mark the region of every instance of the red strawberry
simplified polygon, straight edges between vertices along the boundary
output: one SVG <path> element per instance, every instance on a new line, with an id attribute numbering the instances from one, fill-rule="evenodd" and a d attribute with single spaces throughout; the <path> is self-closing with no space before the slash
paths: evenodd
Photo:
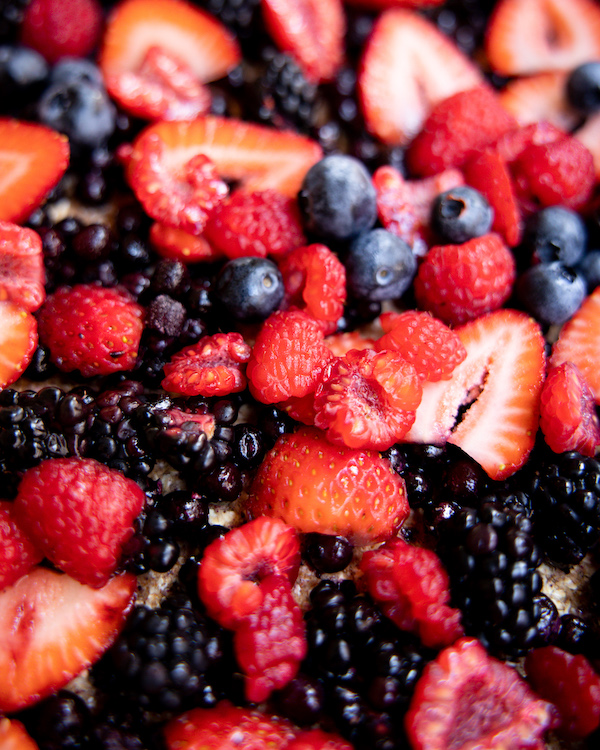
<path id="1" fill-rule="evenodd" d="M 474 748 L 528 748 L 541 750 L 545 732 L 557 724 L 556 712 L 552 705 L 538 698 L 512 667 L 489 656 L 481 644 L 476 639 L 464 638 L 440 653 L 437 658 L 426 666 L 414 692 L 405 723 L 411 746 L 414 750 L 442 750 Z"/>
<path id="2" fill-rule="evenodd" d="M 429 21 L 414 12 L 395 8 L 383 12 L 376 22 L 361 59 L 358 82 L 358 91 L 368 130 L 386 143 L 406 144 L 419 131 L 432 106 L 455 93 L 477 86 L 482 82 L 482 76 L 477 67 L 443 34 Z"/>
<path id="3" fill-rule="evenodd" d="M 143 325 L 143 310 L 125 291 L 118 288 L 105 288 L 90 284 L 83 284 L 72 287 L 61 287 L 47 298 L 39 313 L 38 319 L 41 340 L 50 350 L 52 359 L 61 371 L 67 372 L 78 370 L 88 377 L 132 368 L 136 361 Z"/>
<path id="4" fill-rule="evenodd" d="M 35 231 L 8 222 L 0 221 L 0 300 L 7 299 L 22 306 L 30 312 L 37 310 L 45 299 L 45 273 L 41 239 Z"/>
<path id="5" fill-rule="evenodd" d="M 592 458 L 600 444 L 600 422 L 596 413 L 593 394 L 579 370 L 572 362 L 567 361 L 555 367 L 550 367 L 541 393 L 540 414 L 540 427 L 547 443 L 554 452 L 576 451 Z"/>
<path id="6" fill-rule="evenodd" d="M 21 27 L 21 39 L 22 43 L 36 50 L 52 63 L 65 56 L 76 57 L 85 57 L 94 50 L 100 38 L 103 22 L 103 10 L 98 0 L 32 0 L 26 7 Z"/>
<path id="7" fill-rule="evenodd" d="M 2 146 L 0 153 L 0 221 L 24 222 L 43 201 L 52 188 L 59 182 L 65 172 L 69 162 L 69 143 L 67 137 L 56 132 L 42 125 L 4 118 L 0 118 L 0 142 Z"/>
<path id="8" fill-rule="evenodd" d="M 198 580 L 198 592 L 210 616 L 226 628 L 236 629 L 243 620 L 261 607 L 266 592 L 260 586 L 260 581 L 270 574 L 286 578 L 291 584 L 295 581 L 300 565 L 300 547 L 297 535 L 294 529 L 278 519 L 261 517 L 232 530 L 223 537 L 214 541 L 206 548 L 199 571 Z"/>
<path id="9" fill-rule="evenodd" d="M 7 300 L 0 302 L 0 389 L 15 382 L 21 375 L 30 362 L 38 343 L 37 323 L 33 315 L 20 306 Z"/>
<path id="10" fill-rule="evenodd" d="M 460 167 L 470 155 L 498 139 L 503 134 L 513 128 L 516 123 L 513 117 L 503 108 L 497 95 L 491 88 L 482 85 L 466 90 L 462 90 L 435 104 L 424 121 L 422 128 L 411 144 L 407 152 L 407 164 L 413 173 L 424 176 L 434 175 L 450 167 Z"/>
<path id="11" fill-rule="evenodd" d="M 145 495 L 138 485 L 118 472 L 92 459 L 72 458 L 48 459 L 24 473 L 14 505 L 14 515 L 21 528 L 54 564 L 80 582 L 95 587 L 104 586 L 118 566 L 124 545 L 134 533 L 133 522 L 145 505 Z"/>
<path id="12" fill-rule="evenodd" d="M 13 510 L 14 502 L 0 500 L 0 590 L 14 583 L 44 558 L 43 553 L 35 547 L 31 540 L 24 533 L 16 522 Z"/>
<path id="13" fill-rule="evenodd" d="M 504 75 L 522 75 L 555 70 L 570 70 L 581 64 L 600 57 L 600 7 L 592 0 L 499 0 L 487 28 L 486 51 L 490 64 L 495 71 Z"/>
<path id="14" fill-rule="evenodd" d="M 268 698 L 273 690 L 281 689 L 296 676 L 301 662 L 307 654 L 307 647 L 304 622 L 301 610 L 294 600 L 291 593 L 291 585 L 287 577 L 272 574 L 264 577 L 260 584 L 263 599 L 259 607 L 237 625 L 234 635 L 234 648 L 237 661 L 245 678 L 245 697 L 250 702 L 259 703 Z"/>
<path id="15" fill-rule="evenodd" d="M 406 439 L 413 442 L 443 444 L 447 441 L 458 446 L 478 462 L 493 479 L 505 479 L 524 464 L 533 446 L 538 426 L 540 394 L 545 372 L 545 346 L 539 325 L 525 314 L 511 310 L 500 310 L 482 317 L 455 330 L 467 351 L 467 357 L 453 372 L 450 380 L 425 384 L 415 423 Z M 457 426 L 456 421 L 460 406 L 472 402 Z"/>
<path id="16" fill-rule="evenodd" d="M 313 729 L 298 733 L 300 734 L 287 746 L 286 750 L 353 750 L 353 746 L 345 740 L 338 736 L 320 729 Z"/>
<path id="17" fill-rule="evenodd" d="M 564 131 L 570 131 L 579 124 L 580 118 L 576 111 L 570 106 L 566 94 L 566 83 L 568 76 L 568 71 L 553 71 L 515 79 L 509 82 L 500 93 L 500 101 L 504 108 L 513 115 L 521 125 L 543 121 L 549 122 Z"/>
<path id="18" fill-rule="evenodd" d="M 124 108 L 137 116 L 152 119 L 180 120 L 193 118 L 208 111 L 211 99 L 210 92 L 203 84 L 222 77 L 240 62 L 240 52 L 236 41 L 230 32 L 215 18 L 205 11 L 183 0 L 124 0 L 112 13 L 106 28 L 100 60 L 100 65 L 108 91 Z"/>
<path id="19" fill-rule="evenodd" d="M 374 452 L 335 446 L 328 441 L 320 430 L 304 426 L 294 434 L 283 435 L 264 459 L 251 487 L 246 511 L 253 517 L 265 515 L 283 519 L 302 533 L 315 532 L 345 536 L 358 545 L 383 541 L 400 528 L 409 513 L 404 482 L 392 469 L 389 463 Z"/>
<path id="20" fill-rule="evenodd" d="M 554 367 L 566 361 L 570 361 L 577 366 L 592 391 L 596 404 L 600 404 L 600 371 L 596 364 L 600 359 L 600 339 L 598 332 L 600 325 L 600 287 L 594 290 L 584 301 L 581 307 L 563 327 L 556 342 L 553 347 L 549 364 Z"/>
<path id="21" fill-rule="evenodd" d="M 280 49 L 291 54 L 296 60 L 308 78 L 315 83 L 332 80 L 343 61 L 344 49 L 345 17 L 341 0 L 262 0 L 263 18 L 268 31 Z"/>
<path id="22" fill-rule="evenodd" d="M 0 710 L 8 712 L 16 711 L 32 704 L 62 688 L 75 676 L 97 661 L 104 651 L 110 647 L 118 634 L 133 603 L 136 581 L 135 575 L 126 574 L 113 578 L 103 588 L 93 589 L 78 582 L 66 575 L 38 566 L 0 593 L 0 629 L 3 635 L 0 645 Z"/>
<path id="23" fill-rule="evenodd" d="M 364 577 L 362 581 L 370 594 L 381 607 L 383 612 L 402 630 L 414 632 L 427 647 L 438 648 L 450 645 L 464 634 L 460 610 L 448 606 L 450 599 L 449 580 L 440 560 L 433 551 L 413 546 L 398 538 L 389 541 L 375 551 L 366 552 L 361 560 L 360 567 Z"/>
<path id="24" fill-rule="evenodd" d="M 155 251 L 162 257 L 174 260 L 178 260 L 186 264 L 201 262 L 211 262 L 221 259 L 223 254 L 211 245 L 205 237 L 193 235 L 184 231 L 155 221 L 150 228 L 149 239 Z"/>
<path id="25" fill-rule="evenodd" d="M 196 344 L 186 348 L 174 355 L 164 368 L 165 376 L 161 384 L 166 391 L 189 396 L 223 396 L 244 390 L 247 383 L 242 367 L 250 358 L 251 348 L 239 333 L 231 332 L 202 337 Z"/>
<path id="26" fill-rule="evenodd" d="M 0 720 L 0 746 L 5 750 L 39 750 L 38 746 L 29 735 L 21 722 L 3 717 Z"/>

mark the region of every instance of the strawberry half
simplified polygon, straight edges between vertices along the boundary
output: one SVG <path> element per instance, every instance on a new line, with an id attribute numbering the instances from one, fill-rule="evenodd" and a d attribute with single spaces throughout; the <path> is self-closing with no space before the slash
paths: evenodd
<path id="1" fill-rule="evenodd" d="M 112 643 L 120 630 L 132 605 L 136 584 L 136 576 L 125 574 L 114 578 L 101 589 L 93 589 L 77 582 L 68 576 L 43 567 L 38 567 L 0 593 L 0 629 L 3 635 L 0 645 L 0 710 L 8 712 L 19 710 L 36 702 L 60 689 L 75 676 L 95 662 Z"/>
<path id="2" fill-rule="evenodd" d="M 33 543 L 18 525 L 14 515 L 14 502 L 0 500 L 0 590 L 15 582 L 43 559 L 43 553 L 35 547 Z"/>
<path id="3" fill-rule="evenodd" d="M 70 149 L 67 137 L 42 125 L 4 118 L 0 118 L 0 221 L 24 222 L 35 209 L 39 207 L 49 192 L 59 181 L 65 172 L 69 162 Z"/>
<path id="4" fill-rule="evenodd" d="M 515 117 L 521 125 L 542 121 L 548 122 L 565 131 L 571 131 L 580 123 L 580 116 L 569 104 L 566 94 L 567 71 L 551 71 L 530 76 L 515 79 L 509 82 L 499 95 L 502 106 Z"/>
<path id="5" fill-rule="evenodd" d="M 3 717 L 0 720 L 0 746 L 4 750 L 38 750 L 38 746 L 29 735 L 21 722 Z"/>
<path id="6" fill-rule="evenodd" d="M 34 231 L 9 222 L 0 221 L 0 300 L 7 299 L 21 305 L 30 312 L 37 310 L 44 301 L 46 294 L 44 286 L 45 276 L 41 237 Z"/>
<path id="7" fill-rule="evenodd" d="M 455 45 L 430 22 L 414 12 L 402 9 L 390 9 L 382 14 L 377 21 L 363 53 L 358 80 L 358 90 L 367 128 L 384 142 L 406 144 L 419 131 L 432 106 L 438 102 L 456 93 L 479 85 L 483 81 L 480 71 Z"/>
<path id="8" fill-rule="evenodd" d="M 33 315 L 20 306 L 10 301 L 0 301 L 0 389 L 15 382 L 21 375 L 30 362 L 38 342 L 37 323 Z"/>

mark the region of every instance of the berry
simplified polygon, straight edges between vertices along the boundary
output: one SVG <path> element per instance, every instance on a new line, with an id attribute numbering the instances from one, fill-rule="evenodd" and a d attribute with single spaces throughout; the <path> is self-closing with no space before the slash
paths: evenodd
<path id="1" fill-rule="evenodd" d="M 204 236 L 196 236 L 177 228 L 156 221 L 150 228 L 149 239 L 154 249 L 161 257 L 188 263 L 217 260 L 222 257 L 222 253 L 210 245 Z"/>
<path id="2" fill-rule="evenodd" d="M 581 306 L 586 294 L 586 286 L 582 277 L 573 269 L 563 266 L 560 261 L 532 266 L 519 277 L 515 286 L 515 291 L 518 298 L 527 311 L 543 324 L 561 325 L 569 320 Z"/>
<path id="3" fill-rule="evenodd" d="M 384 229 L 378 228 L 359 235 L 351 244 L 344 260 L 346 268 L 348 289 L 355 298 L 376 301 L 400 298 L 410 286 L 417 269 L 416 259 L 409 245 L 401 238 Z"/>
<path id="4" fill-rule="evenodd" d="M 459 244 L 488 233 L 491 228 L 493 217 L 493 211 L 484 196 L 475 189 L 468 186 L 459 186 L 439 195 L 433 203 L 431 220 L 433 227 L 443 241 Z"/>
<path id="5" fill-rule="evenodd" d="M 279 309 L 284 297 L 284 283 L 281 272 L 273 262 L 267 259 L 254 257 L 239 257 L 231 260 L 223 265 L 215 280 L 214 293 L 218 302 L 231 317 L 240 322 L 261 322 Z"/>
<path id="6" fill-rule="evenodd" d="M 587 115 L 594 113 L 600 108 L 600 63 L 595 61 L 582 64 L 571 71 L 568 77 L 566 85 L 566 94 L 570 105 L 579 111 Z"/>
<path id="7" fill-rule="evenodd" d="M 317 102 L 318 88 L 316 84 L 307 80 L 299 66 L 290 55 L 282 53 L 275 53 L 269 61 L 265 72 L 260 79 L 261 107 L 259 115 L 262 119 L 270 122 L 274 125 L 283 124 L 294 124 L 299 131 L 306 132 L 313 125 Z"/>
<path id="8" fill-rule="evenodd" d="M 305 553 L 312 567 L 320 573 L 331 573 L 338 572 L 345 569 L 351 562 L 353 555 L 353 546 L 348 540 L 343 537 L 317 533 L 310 533 L 305 535 Z"/>
<path id="9" fill-rule="evenodd" d="M 320 729 L 312 729 L 301 733 L 288 745 L 288 750 L 352 750 L 352 746 L 338 736 Z"/>
<path id="10" fill-rule="evenodd" d="M 575 129 L 580 123 L 580 118 L 577 113 L 570 105 L 565 94 L 568 72 L 559 70 L 539 73 L 511 80 L 500 92 L 500 100 L 503 106 L 522 124 L 536 123 L 542 121 L 550 123 L 565 132 L 569 132 Z"/>
<path id="11" fill-rule="evenodd" d="M 576 267 L 576 271 L 585 281 L 588 294 L 592 293 L 596 287 L 600 285 L 600 250 L 591 250 L 585 254 L 580 262 Z"/>
<path id="12" fill-rule="evenodd" d="M 38 343 L 38 330 L 36 320 L 33 315 L 22 307 L 8 300 L 0 300 L 0 350 L 2 354 L 0 361 L 0 389 L 15 382 L 27 367 L 32 359 Z"/>
<path id="13" fill-rule="evenodd" d="M 46 83 L 49 71 L 49 67 L 46 61 L 39 53 L 32 49 L 18 45 L 0 45 L 0 87 L 6 100 L 0 106 L 0 112 L 7 114 L 18 112 L 33 102 L 37 100 Z"/>
<path id="14" fill-rule="evenodd" d="M 568 266 L 575 266 L 581 259 L 586 249 L 587 235 L 585 225 L 582 219 L 577 213 L 562 206 L 551 206 L 535 213 L 527 220 L 523 242 L 526 248 L 531 254 L 531 263 L 550 263 L 557 260 Z"/>
<path id="15" fill-rule="evenodd" d="M 20 305 L 30 312 L 37 310 L 45 299 L 45 290 L 44 286 L 45 276 L 41 240 L 38 234 L 31 229 L 23 228 L 9 222 L 0 221 L 0 299 L 9 300 L 16 304 Z"/>
<path id="16" fill-rule="evenodd" d="M 303 533 L 316 532 L 344 536 L 356 544 L 372 543 L 389 538 L 402 524 L 408 512 L 404 483 L 392 470 L 388 463 L 374 452 L 335 446 L 328 442 L 320 431 L 313 428 L 300 428 L 295 434 L 282 436 L 265 458 L 251 486 L 247 510 L 252 517 L 267 515 L 282 519 Z M 308 476 L 311 483 L 305 483 Z"/>
<path id="17" fill-rule="evenodd" d="M 14 517 L 13 506 L 12 502 L 0 500 L 0 534 L 1 546 L 0 569 L 0 590 L 14 583 L 22 576 L 28 572 L 43 559 L 43 555 L 20 528 Z"/>
<path id="18" fill-rule="evenodd" d="M 6 750 L 39 750 L 37 745 L 29 735 L 22 723 L 14 719 L 13 720 L 3 717 L 0 721 L 0 742 Z"/>
<path id="19" fill-rule="evenodd" d="M 49 459 L 25 472 L 15 501 L 14 514 L 19 525 L 40 550 L 58 567 L 80 582 L 96 587 L 103 586 L 118 567 L 124 546 L 133 534 L 133 522 L 143 509 L 145 502 L 145 495 L 135 482 L 91 459 L 71 458 Z M 61 525 L 52 522 L 57 517 L 61 517 Z"/>

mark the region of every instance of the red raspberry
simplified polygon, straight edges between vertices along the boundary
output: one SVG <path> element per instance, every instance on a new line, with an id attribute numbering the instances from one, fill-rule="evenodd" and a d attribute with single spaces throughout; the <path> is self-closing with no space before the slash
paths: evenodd
<path id="1" fill-rule="evenodd" d="M 410 429 L 416 417 L 416 410 L 422 398 L 422 384 L 415 368 L 396 353 L 388 351 L 378 353 L 368 348 L 362 351 L 352 350 L 341 358 L 337 358 L 327 365 L 315 393 L 315 425 L 327 431 L 327 438 L 334 443 L 354 448 L 385 450 L 403 438 Z"/>
<path id="2" fill-rule="evenodd" d="M 203 236 L 197 236 L 159 222 L 154 222 L 150 228 L 149 239 L 155 251 L 162 257 L 180 261 L 186 264 L 201 262 L 210 262 L 219 260 L 223 257 L 221 252 L 212 247 Z"/>
<path id="3" fill-rule="evenodd" d="M 269 317 L 263 325 L 257 337 L 247 368 L 247 375 L 251 392 L 255 398 L 264 403 L 276 403 L 292 397 L 302 397 L 313 391 L 319 381 L 324 367 L 332 356 L 330 350 L 325 346 L 322 328 L 317 321 L 301 311 L 278 311 Z"/>
<path id="4" fill-rule="evenodd" d="M 509 130 L 500 136 L 492 146 L 502 159 L 509 164 L 515 161 L 525 149 L 531 145 L 538 145 L 550 143 L 564 137 L 565 133 L 555 126 L 548 122 L 542 121 L 522 126 Z"/>
<path id="5" fill-rule="evenodd" d="M 15 582 L 22 576 L 26 574 L 31 568 L 42 560 L 44 556 L 21 529 L 14 518 L 14 502 L 0 500 L 0 591 Z"/>
<path id="6" fill-rule="evenodd" d="M 437 246 L 432 248 L 420 266 L 414 284 L 415 293 L 418 305 L 450 325 L 463 323 L 500 308 L 510 295 L 515 278 L 515 264 L 514 257 L 497 234 L 488 234 L 458 245 Z"/>
<path id="7" fill-rule="evenodd" d="M 263 598 L 259 607 L 237 625 L 234 635 L 234 648 L 237 661 L 245 678 L 245 696 L 249 702 L 259 703 L 268 698 L 273 690 L 282 688 L 294 678 L 307 652 L 304 621 L 301 610 L 294 600 L 291 593 L 291 585 L 287 577 L 279 575 L 267 575 L 259 584 Z"/>
<path id="8" fill-rule="evenodd" d="M 279 257 L 306 243 L 301 224 L 299 211 L 296 201 L 273 190 L 250 192 L 239 188 L 213 212 L 205 230 L 206 237 L 212 244 L 230 258 L 245 256 L 265 257 L 270 254 Z"/>
<path id="9" fill-rule="evenodd" d="M 79 369 L 84 376 L 91 377 L 131 369 L 135 363 L 143 327 L 143 309 L 123 290 L 83 284 L 72 287 L 62 287 L 47 298 L 39 313 L 38 320 L 40 341 L 50 349 L 52 359 L 59 369 L 66 373 Z"/>
<path id="10" fill-rule="evenodd" d="M 10 300 L 31 312 L 37 310 L 44 301 L 46 294 L 44 286 L 45 280 L 45 273 L 41 238 L 36 232 L 30 229 L 21 227 L 10 222 L 0 221 L 0 300 Z"/>
<path id="11" fill-rule="evenodd" d="M 291 397 L 279 403 L 278 408 L 285 412 L 295 420 L 305 425 L 313 426 L 315 417 L 314 398 L 314 391 L 313 391 L 302 397 Z"/>
<path id="12" fill-rule="evenodd" d="M 97 0 L 31 0 L 25 11 L 21 29 L 21 39 L 22 43 L 36 50 L 52 63 L 65 56 L 85 57 L 95 49 L 101 33 L 103 20 L 103 9 Z"/>
<path id="13" fill-rule="evenodd" d="M 434 551 L 411 546 L 399 538 L 388 542 L 375 551 L 365 553 L 361 561 L 360 568 L 364 575 L 364 583 L 371 596 L 379 603 L 384 613 L 402 630 L 413 632 L 419 636 L 424 645 L 435 648 L 451 645 L 464 634 L 460 610 L 448 606 L 450 596 L 448 575 Z"/>
<path id="14" fill-rule="evenodd" d="M 140 514 L 145 502 L 145 494 L 135 482 L 94 460 L 78 458 L 48 459 L 24 473 L 14 505 L 15 517 L 21 528 L 57 567 L 81 583 L 99 588 L 105 584 L 118 566 L 124 545 L 134 533 L 133 521 Z"/>
<path id="15" fill-rule="evenodd" d="M 286 750 L 353 750 L 353 746 L 345 740 L 338 736 L 320 729 L 314 729 L 302 732 L 287 746 Z"/>
<path id="16" fill-rule="evenodd" d="M 375 344 L 377 351 L 388 350 L 397 351 L 405 360 L 413 365 L 421 378 L 428 381 L 448 380 L 454 368 L 466 358 L 467 352 L 458 335 L 439 320 L 427 313 L 412 310 L 400 314 L 394 313 L 386 313 L 380 317 L 382 326 L 386 332 Z"/>
<path id="17" fill-rule="evenodd" d="M 525 663 L 527 678 L 536 692 L 543 698 L 554 704 L 560 712 L 562 723 L 557 732 L 570 739 L 582 739 L 592 733 L 600 724 L 600 678 L 583 655 L 572 655 L 552 645 L 530 651 L 526 656 Z"/>
<path id="18" fill-rule="evenodd" d="M 247 383 L 242 367 L 250 358 L 251 348 L 244 340 L 240 333 L 219 333 L 201 338 L 197 344 L 186 348 L 174 355 L 169 363 L 164 366 L 165 377 L 162 382 L 162 387 L 167 391 L 188 396 L 200 395 L 205 396 L 223 396 L 244 390 Z"/>
<path id="19" fill-rule="evenodd" d="M 556 453 L 575 451 L 593 458 L 600 443 L 600 423 L 595 407 L 594 396 L 581 371 L 572 362 L 568 361 L 556 366 L 550 367 L 541 392 L 540 411 L 540 427 L 549 446 Z"/>

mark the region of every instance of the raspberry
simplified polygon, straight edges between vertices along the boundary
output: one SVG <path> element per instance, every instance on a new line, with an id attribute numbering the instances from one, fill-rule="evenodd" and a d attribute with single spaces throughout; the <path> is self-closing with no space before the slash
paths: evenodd
<path id="1" fill-rule="evenodd" d="M 155 250 L 161 257 L 179 261 L 189 264 L 199 262 L 205 262 L 216 261 L 222 258 L 222 254 L 210 245 L 203 236 L 196 236 L 184 231 L 155 221 L 151 226 L 149 236 L 150 242 Z"/>
<path id="2" fill-rule="evenodd" d="M 334 356 L 338 357 L 342 357 L 347 354 L 350 350 L 354 349 L 358 350 L 371 349 L 375 349 L 375 340 L 370 338 L 363 337 L 358 330 L 344 333 L 333 334 L 325 338 L 324 342 L 331 351 Z"/>
<path id="3" fill-rule="evenodd" d="M 64 372 L 79 370 L 86 377 L 109 374 L 116 371 L 129 370 L 135 365 L 143 326 L 143 308 L 133 301 L 126 291 L 115 288 L 105 288 L 93 285 L 83 284 L 72 287 L 62 287 L 47 298 L 40 311 L 38 319 L 40 340 L 50 351 L 53 362 Z"/>
<path id="4" fill-rule="evenodd" d="M 250 358 L 251 349 L 240 333 L 219 333 L 201 338 L 197 344 L 186 348 L 174 355 L 170 362 L 164 366 L 165 377 L 162 382 L 162 387 L 167 391 L 183 395 L 222 396 L 241 391 L 246 387 L 247 382 L 242 367 Z"/>
<path id="5" fill-rule="evenodd" d="M 414 285 L 418 305 L 450 325 L 464 323 L 499 308 L 509 297 L 515 277 L 515 260 L 498 235 L 488 234 L 458 245 L 437 246 L 432 248 L 420 266 Z"/>
<path id="6" fill-rule="evenodd" d="M 385 450 L 404 437 L 414 422 L 417 408 L 422 398 L 422 386 L 415 368 L 394 352 L 376 352 L 366 348 L 362 351 L 351 350 L 344 357 L 335 359 L 325 367 L 322 378 L 315 392 L 315 425 L 327 431 L 327 438 L 334 443 L 354 448 Z"/>
<path id="7" fill-rule="evenodd" d="M 375 551 L 365 553 L 360 566 L 363 573 L 365 586 L 371 595 L 381 606 L 383 611 L 400 629 L 411 631 L 418 635 L 425 646 L 436 648 L 450 645 L 464 634 L 460 610 L 449 607 L 450 594 L 448 576 L 440 560 L 433 551 L 412 546 L 399 538 L 390 541 Z"/>

